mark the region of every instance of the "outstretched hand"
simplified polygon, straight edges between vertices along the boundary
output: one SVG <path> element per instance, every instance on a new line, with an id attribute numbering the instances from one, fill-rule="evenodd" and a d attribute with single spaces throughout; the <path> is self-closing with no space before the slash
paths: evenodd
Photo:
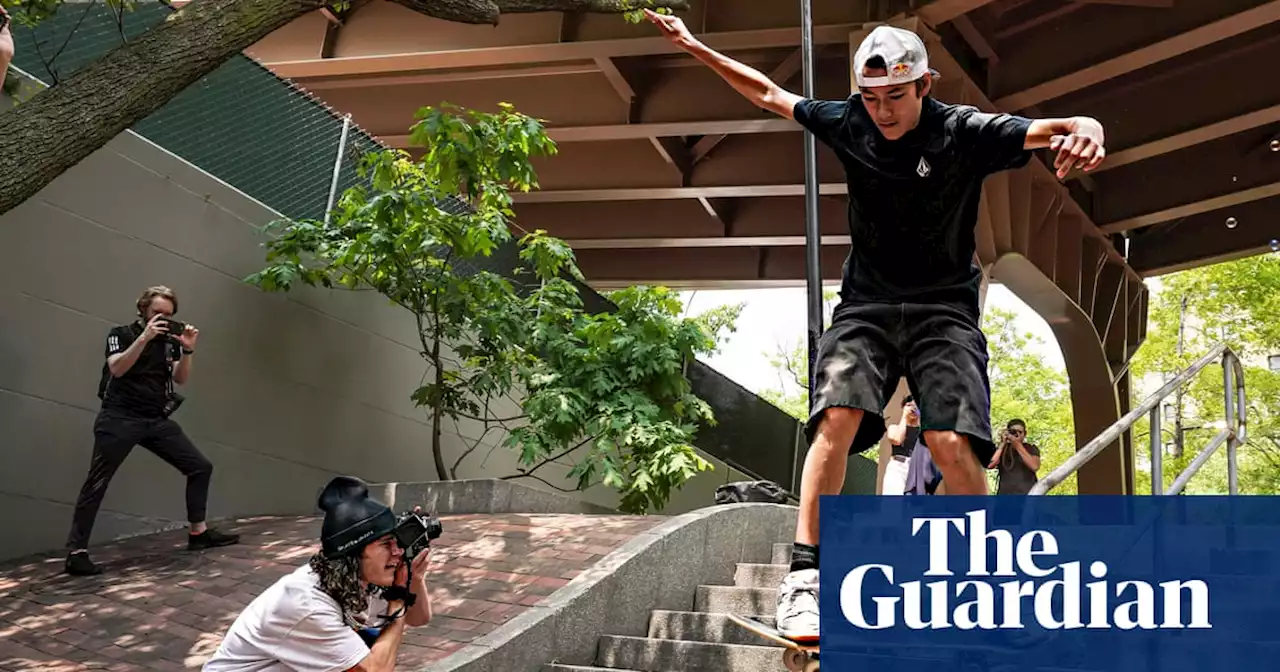
<path id="1" fill-rule="evenodd" d="M 658 27 L 665 38 L 683 48 L 695 43 L 696 39 L 680 17 L 672 15 L 661 14 L 649 9 L 644 9 L 644 15 L 649 21 Z"/>
<path id="2" fill-rule="evenodd" d="M 1049 149 L 1057 152 L 1054 167 L 1058 178 L 1063 179 L 1074 169 L 1079 168 L 1086 172 L 1093 170 L 1102 162 L 1106 155 L 1102 128 L 1090 125 L 1078 128 L 1068 135 L 1056 135 L 1051 138 Z"/>

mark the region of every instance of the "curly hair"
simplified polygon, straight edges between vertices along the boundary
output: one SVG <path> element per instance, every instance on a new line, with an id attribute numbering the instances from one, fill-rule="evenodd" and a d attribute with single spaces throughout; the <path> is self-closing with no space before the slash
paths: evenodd
<path id="1" fill-rule="evenodd" d="M 354 619 L 354 615 L 363 614 L 368 608 L 368 597 L 371 589 L 360 577 L 360 557 L 350 556 L 333 559 L 326 558 L 318 552 L 311 557 L 309 564 L 318 577 L 321 590 L 333 598 L 342 610 L 344 618 L 349 625 L 358 626 Z"/>

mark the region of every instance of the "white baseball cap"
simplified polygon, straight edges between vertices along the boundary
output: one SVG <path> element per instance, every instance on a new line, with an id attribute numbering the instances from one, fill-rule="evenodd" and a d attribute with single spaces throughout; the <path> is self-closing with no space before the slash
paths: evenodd
<path id="1" fill-rule="evenodd" d="M 918 35 L 908 30 L 884 25 L 875 28 L 862 42 L 855 54 L 853 63 L 857 87 L 875 87 L 894 86 L 918 80 L 930 71 L 926 47 Z M 887 74 L 877 77 L 868 77 L 864 73 L 868 61 L 878 56 L 884 60 Z"/>

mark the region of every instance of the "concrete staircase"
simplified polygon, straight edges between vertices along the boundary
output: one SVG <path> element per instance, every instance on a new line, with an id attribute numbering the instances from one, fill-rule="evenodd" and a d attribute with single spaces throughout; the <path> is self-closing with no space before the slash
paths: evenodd
<path id="1" fill-rule="evenodd" d="M 791 544 L 773 544 L 771 564 L 739 563 L 736 568 L 733 586 L 701 585 L 691 597 L 691 611 L 652 611 L 646 638 L 608 635 L 599 638 L 595 666 L 549 664 L 542 667 L 542 672 L 600 672 L 623 670 L 634 672 L 683 672 L 689 670 L 704 672 L 759 672 L 782 669 L 782 647 L 760 645 L 764 641 L 730 622 L 726 615 L 730 613 L 752 616 L 766 623 L 773 624 L 776 602 L 776 589 L 789 568 Z"/>

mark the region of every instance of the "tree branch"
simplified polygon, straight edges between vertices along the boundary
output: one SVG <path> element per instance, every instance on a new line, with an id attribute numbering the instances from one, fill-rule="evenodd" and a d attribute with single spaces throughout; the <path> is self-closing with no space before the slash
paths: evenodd
<path id="1" fill-rule="evenodd" d="M 85 67 L 66 80 L 40 92 L 22 104 L 0 114 L 0 176 L 0 214 L 4 214 L 40 191 L 58 176 L 149 115 L 228 60 L 281 27 L 327 4 L 322 0 L 193 0 L 160 23 Z M 688 0 L 395 0 L 398 4 L 428 16 L 463 23 L 497 24 L 499 14 L 553 11 L 616 13 L 638 9 L 665 7 L 688 10 Z"/>
<path id="2" fill-rule="evenodd" d="M 480 446 L 486 436 L 494 428 L 486 426 L 480 435 L 471 446 L 460 455 L 452 466 L 452 472 L 456 475 L 458 469 L 463 460 Z M 455 427 L 457 427 L 457 423 L 455 419 Z"/>
<path id="3" fill-rule="evenodd" d="M 576 489 L 568 489 L 555 485 L 544 479 L 535 475 L 528 473 L 519 473 L 519 474 L 504 476 L 499 480 L 515 480 L 521 478 L 532 478 L 539 481 L 552 488 L 565 493 L 574 493 L 579 491 Z"/>
<path id="4" fill-rule="evenodd" d="M 460 417 L 471 420 L 488 424 L 489 423 L 495 423 L 502 424 L 508 422 L 512 422 L 524 419 L 528 417 L 526 414 L 508 418 L 496 418 L 492 417 L 488 418 L 484 418 L 472 416 L 463 412 L 458 411 L 454 413 Z"/>
<path id="5" fill-rule="evenodd" d="M 521 475 L 529 475 L 540 468 L 565 456 L 580 448 L 589 442 L 599 438 L 599 434 L 586 438 L 581 442 L 557 454 L 547 458 L 531 468 L 526 470 L 520 470 Z"/>
<path id="6" fill-rule="evenodd" d="M 391 0 L 396 3 L 421 14 L 448 21 L 464 23 L 497 25 L 501 14 L 528 13 L 554 11 L 596 13 L 621 13 L 643 8 L 656 9 L 662 7 L 683 10 L 689 10 L 688 0 Z"/>

